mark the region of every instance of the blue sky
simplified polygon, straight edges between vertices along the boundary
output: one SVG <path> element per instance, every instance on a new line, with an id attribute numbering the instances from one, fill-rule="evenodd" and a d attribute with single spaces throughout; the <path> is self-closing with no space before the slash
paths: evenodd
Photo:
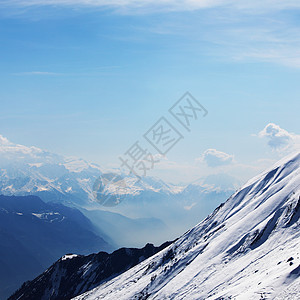
<path id="1" fill-rule="evenodd" d="M 184 139 L 174 147 L 152 173 L 173 182 L 193 180 L 210 173 L 227 172 L 244 180 L 260 171 L 285 154 L 299 149 L 299 141 L 300 43 L 300 1 L 256 1 L 246 4 L 242 1 L 161 1 L 43 0 L 0 1 L 0 68 L 1 89 L 0 134 L 17 143 L 35 146 L 66 155 L 78 156 L 106 167 L 118 167 L 118 158 L 162 116 L 168 114 L 168 109 L 188 90 L 209 112 L 207 116 L 194 123 L 190 133 L 184 132 Z M 217 163 L 209 164 L 213 156 Z"/>

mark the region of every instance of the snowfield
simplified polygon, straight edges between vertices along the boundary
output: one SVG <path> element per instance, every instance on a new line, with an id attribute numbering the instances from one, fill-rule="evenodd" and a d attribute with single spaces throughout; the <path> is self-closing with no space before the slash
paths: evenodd
<path id="1" fill-rule="evenodd" d="M 119 299 L 260 299 L 300 299 L 300 234 L 299 230 L 300 200 L 300 152 L 283 160 L 267 171 L 251 180 L 240 189 L 203 221 L 187 232 L 167 248 L 124 273 L 92 290 L 73 299 Z"/>

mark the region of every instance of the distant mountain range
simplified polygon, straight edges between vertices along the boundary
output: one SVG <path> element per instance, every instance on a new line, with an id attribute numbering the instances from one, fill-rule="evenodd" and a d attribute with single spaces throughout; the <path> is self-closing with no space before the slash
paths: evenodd
<path id="1" fill-rule="evenodd" d="M 121 173 L 113 173 L 105 171 L 96 164 L 89 163 L 84 160 L 55 154 L 35 147 L 29 147 L 13 143 L 0 135 L 0 193 L 7 195 L 22 195 L 33 194 L 39 196 L 45 201 L 59 201 L 82 207 L 99 207 L 99 203 L 108 207 L 113 206 L 124 200 L 136 202 L 147 201 L 142 196 L 149 196 L 147 198 L 156 195 L 156 198 L 177 195 L 186 195 L 192 186 L 208 192 L 213 191 L 220 191 L 234 190 L 239 186 L 239 182 L 236 178 L 223 174 L 212 175 L 208 177 L 200 179 L 187 186 L 178 186 L 166 183 L 159 179 L 151 177 L 145 177 L 140 180 L 134 176 Z M 107 199 L 111 196 L 109 203 L 101 202 L 101 198 Z M 99 183 L 98 189 L 94 190 L 97 182 Z"/>
<path id="2" fill-rule="evenodd" d="M 166 183 L 156 178 L 146 177 L 139 180 L 134 176 L 123 174 L 117 171 L 113 173 L 105 171 L 97 165 L 89 163 L 81 159 L 69 158 L 34 147 L 29 147 L 13 143 L 0 135 L 0 194 L 9 195 L 35 195 L 47 202 L 59 202 L 69 206 L 79 208 L 86 216 L 93 218 L 93 222 L 107 235 L 119 246 L 135 246 L 140 247 L 148 242 L 161 243 L 167 239 L 176 237 L 197 223 L 199 219 L 203 218 L 233 193 L 239 184 L 236 179 L 224 174 L 215 175 L 201 179 L 187 186 L 178 186 Z M 118 226 L 114 224 L 123 224 L 124 226 Z"/>
<path id="3" fill-rule="evenodd" d="M 79 210 L 67 207 L 61 204 L 45 203 L 36 196 L 0 196 L 0 299 L 7 297 L 23 282 L 36 276 L 64 254 L 75 251 L 80 254 L 87 254 L 101 250 L 110 251 L 116 248 L 104 240 L 106 238 Z"/>

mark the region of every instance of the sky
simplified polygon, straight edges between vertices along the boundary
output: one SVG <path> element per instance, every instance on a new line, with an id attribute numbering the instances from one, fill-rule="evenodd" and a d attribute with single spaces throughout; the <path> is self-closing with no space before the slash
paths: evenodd
<path id="1" fill-rule="evenodd" d="M 0 134 L 15 143 L 42 148 L 63 155 L 80 157 L 99 164 L 105 168 L 116 168 L 120 166 L 120 159 L 137 141 L 159 161 L 147 175 L 157 176 L 171 182 L 189 182 L 210 174 L 226 173 L 245 181 L 288 153 L 299 151 L 300 71 L 300 1 L 250 1 L 252 2 L 223 0 L 214 1 L 198 0 L 183 1 L 83 0 L 0 0 Z M 182 137 L 165 155 L 161 155 L 143 136 L 162 117 L 166 118 Z M 169 109 L 188 91 L 207 112 L 206 116 L 199 115 L 187 131 L 170 113 Z"/>

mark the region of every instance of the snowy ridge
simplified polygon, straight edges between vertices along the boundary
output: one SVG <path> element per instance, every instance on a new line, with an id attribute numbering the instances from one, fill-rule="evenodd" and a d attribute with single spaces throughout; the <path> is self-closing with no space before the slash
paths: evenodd
<path id="1" fill-rule="evenodd" d="M 89 292 L 74 299 L 260 299 L 300 299 L 299 285 L 300 281 L 300 233 L 299 229 L 300 201 L 300 152 L 279 162 L 272 168 L 251 180 L 214 211 L 213 213 L 167 248 L 128 271 Z"/>

